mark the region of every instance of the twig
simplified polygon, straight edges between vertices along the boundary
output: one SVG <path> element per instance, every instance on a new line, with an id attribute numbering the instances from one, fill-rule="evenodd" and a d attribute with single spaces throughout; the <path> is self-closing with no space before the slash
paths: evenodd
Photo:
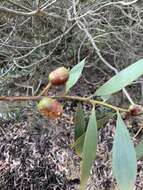
<path id="1" fill-rule="evenodd" d="M 0 6 L 0 12 L 2 12 L 14 15 L 25 16 L 33 16 L 40 13 L 38 12 L 40 11 L 35 10 L 30 12 L 25 12 L 14 10 L 4 7 Z"/>
<path id="2" fill-rule="evenodd" d="M 128 112 L 129 112 L 128 109 L 125 109 L 115 106 L 112 105 L 104 102 L 102 101 L 93 100 L 85 97 L 75 96 L 61 95 L 59 96 L 47 96 L 49 97 L 58 99 L 71 100 L 75 100 L 91 104 L 96 105 L 96 104 L 101 105 L 107 107 L 111 109 L 114 109 L 115 111 Z M 6 96 L 1 96 L 0 99 L 0 101 L 36 101 L 40 100 L 45 96 L 8 96 L 10 97 Z"/>
<path id="3" fill-rule="evenodd" d="M 54 0 L 50 3 L 47 3 L 47 2 L 43 5 L 39 8 L 42 10 L 42 11 L 49 7 L 50 6 L 58 0 Z"/>
<path id="4" fill-rule="evenodd" d="M 122 1 L 116 2 L 122 5 L 127 6 L 131 5 L 137 2 L 139 0 L 135 0 L 127 2 Z"/>
<path id="5" fill-rule="evenodd" d="M 40 5 L 41 1 L 39 0 L 37 0 L 37 8 L 38 12 L 40 9 Z"/>
<path id="6" fill-rule="evenodd" d="M 64 20 L 64 17 L 61 16 L 56 14 L 57 13 L 48 13 L 43 10 L 45 9 L 41 9 L 39 3 L 37 6 L 37 10 L 31 11 L 31 10 L 28 12 L 24 12 L 15 10 L 0 6 L 0 12 L 2 12 L 13 15 L 23 16 L 30 17 L 28 16 L 40 15 L 44 15 L 60 19 Z"/>
<path id="7" fill-rule="evenodd" d="M 117 74 L 118 72 L 118 70 L 106 61 L 102 55 L 101 56 L 100 50 L 95 43 L 94 40 L 86 27 L 80 20 L 76 19 L 77 15 L 76 8 L 76 4 L 75 0 L 73 0 L 73 9 L 75 17 L 75 20 L 80 29 L 84 31 L 90 41 L 96 52 L 98 56 L 105 65 L 112 70 Z M 132 99 L 124 87 L 123 90 L 123 91 L 127 98 L 131 104 L 135 104 L 134 103 Z M 82 19 L 85 20 L 85 18 Z"/>
<path id="8" fill-rule="evenodd" d="M 46 95 L 46 94 L 51 86 L 51 85 L 50 81 L 47 85 L 39 95 L 40 96 Z"/>
<path id="9" fill-rule="evenodd" d="M 41 99 L 43 97 L 37 96 L 1 96 L 0 99 L 0 101 L 36 101 Z"/>
<path id="10" fill-rule="evenodd" d="M 64 36 L 71 31 L 76 24 L 75 22 L 71 27 L 66 30 L 62 35 L 58 36 L 55 38 L 47 42 L 40 44 L 32 49 L 31 51 L 26 54 L 22 56 L 18 57 L 15 58 L 14 56 L 13 60 L 14 64 L 18 67 L 22 69 L 30 68 L 31 67 L 40 63 L 45 60 L 49 58 L 53 52 L 57 47 Z M 32 65 L 25 66 L 21 66 L 15 61 L 18 60 L 25 58 L 31 54 L 36 50 L 41 47 L 45 46 L 56 41 L 57 40 L 59 40 L 56 45 L 54 49 L 50 52 L 50 54 L 40 60 L 38 60 L 38 61 L 31 64 Z"/>
<path id="11" fill-rule="evenodd" d="M 137 132 L 134 136 L 133 138 L 135 139 L 139 134 L 142 130 L 143 128 L 143 124 L 141 124 L 141 125 Z"/>
<path id="12" fill-rule="evenodd" d="M 88 98 L 83 97 L 75 96 L 61 95 L 63 96 L 57 96 L 57 98 L 60 98 L 72 100 L 77 100 L 85 102 L 96 105 L 96 104 L 100 105 L 113 109 L 117 111 L 128 112 L 129 112 L 128 109 L 125 109 L 115 106 L 112 105 L 104 102 L 102 101 L 93 100 Z"/>
<path id="13" fill-rule="evenodd" d="M 25 10 L 26 11 L 30 11 L 28 12 L 32 11 L 32 10 L 22 5 L 15 2 L 11 0 L 7 0 L 8 2 L 20 8 Z"/>
<path id="14" fill-rule="evenodd" d="M 7 45 L 7 43 L 13 34 L 16 28 L 15 25 L 7 38 L 6 38 L 4 42 L 2 42 L 2 44 L 0 46 L 1 49 L 6 43 Z"/>
<path id="15" fill-rule="evenodd" d="M 88 31 L 85 27 L 83 24 L 84 28 L 83 27 L 84 31 L 88 37 L 91 42 L 93 46 L 96 51 L 96 52 L 99 57 L 103 62 L 103 63 L 117 74 L 118 72 L 118 70 L 107 62 L 103 57 L 100 52 L 100 51 L 96 45 L 92 37 Z M 130 96 L 126 90 L 127 89 L 123 88 L 123 91 L 127 98 L 131 104 L 135 104 L 134 103 Z"/>
<path id="16" fill-rule="evenodd" d="M 128 6 L 133 4 L 137 2 L 139 0 L 134 0 L 130 2 L 121 1 L 113 2 L 111 2 L 104 4 L 97 9 L 96 10 L 96 11 L 100 11 L 99 10 L 104 8 L 108 6 L 119 5 Z"/>

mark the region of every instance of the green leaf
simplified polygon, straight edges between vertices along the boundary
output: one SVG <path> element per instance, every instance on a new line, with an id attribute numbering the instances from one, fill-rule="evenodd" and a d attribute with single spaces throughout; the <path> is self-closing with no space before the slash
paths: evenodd
<path id="1" fill-rule="evenodd" d="M 93 108 L 90 116 L 88 125 L 87 130 L 85 136 L 84 144 L 83 148 L 83 152 L 81 168 L 81 179 L 80 190 L 84 190 L 85 187 L 89 177 L 91 168 L 94 160 L 96 156 L 97 140 L 97 126 L 95 114 L 95 109 Z"/>
<path id="2" fill-rule="evenodd" d="M 97 96 L 104 96 L 112 94 L 119 91 L 124 88 L 124 87 L 128 85 L 139 77 L 143 74 L 143 59 L 140 60 L 124 69 L 114 76 L 108 81 L 98 89 L 95 93 Z"/>
<path id="3" fill-rule="evenodd" d="M 138 160 L 142 158 L 143 156 L 143 138 L 136 147 L 135 149 L 136 151 L 137 158 Z"/>
<path id="4" fill-rule="evenodd" d="M 81 157 L 82 157 L 83 148 L 85 136 L 85 131 L 75 142 L 72 146 L 72 147 L 75 151 L 78 156 Z M 101 119 L 97 120 L 97 125 L 98 129 L 103 127 L 109 120 L 113 115 L 115 113 L 111 112 L 107 114 Z"/>
<path id="5" fill-rule="evenodd" d="M 84 112 L 80 104 L 79 104 L 76 111 L 75 116 L 75 123 L 74 121 L 75 125 L 75 136 L 74 137 L 75 141 L 85 132 L 85 128 L 86 126 L 84 116 Z"/>
<path id="6" fill-rule="evenodd" d="M 130 135 L 126 126 L 121 117 L 119 113 L 118 114 L 117 123 L 114 141 L 113 146 L 113 156 L 112 161 L 113 169 L 117 183 L 120 189 L 121 190 L 133 190 L 137 172 L 137 165 L 136 154 L 133 143 L 131 139 Z"/>
<path id="7" fill-rule="evenodd" d="M 86 132 L 85 134 L 85 131 L 76 141 L 73 145 L 72 147 L 75 151 L 78 156 L 81 157 L 82 157 L 83 148 L 85 137 Z"/>
<path id="8" fill-rule="evenodd" d="M 108 113 L 102 118 L 97 120 L 97 123 L 98 129 L 103 127 L 109 120 L 111 117 L 112 119 L 112 116 L 116 113 L 110 112 Z"/>
<path id="9" fill-rule="evenodd" d="M 101 99 L 105 102 L 111 98 L 111 94 L 107 95 L 101 96 Z"/>
<path id="10" fill-rule="evenodd" d="M 73 87 L 81 76 L 85 63 L 85 59 L 82 60 L 82 61 L 73 67 L 70 71 L 69 79 L 68 80 L 66 84 L 66 93 Z"/>

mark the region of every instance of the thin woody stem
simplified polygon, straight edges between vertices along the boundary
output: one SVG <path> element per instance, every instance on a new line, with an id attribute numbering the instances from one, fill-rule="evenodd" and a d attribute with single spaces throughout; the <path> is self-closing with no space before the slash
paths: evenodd
<path id="1" fill-rule="evenodd" d="M 46 95 L 46 94 L 51 86 L 52 84 L 49 82 L 47 85 L 39 95 L 40 96 Z"/>
<path id="2" fill-rule="evenodd" d="M 0 101 L 36 101 L 41 100 L 42 96 L 0 96 Z"/>
<path id="3" fill-rule="evenodd" d="M 75 96 L 62 95 L 61 98 L 65 99 L 69 99 L 76 100 L 89 103 L 95 105 L 96 104 L 100 105 L 113 109 L 117 111 L 128 112 L 128 109 L 125 109 L 115 106 L 112 105 L 104 102 L 102 101 L 93 100 L 88 98 L 83 97 Z M 60 96 L 57 96 L 58 99 Z"/>
<path id="4" fill-rule="evenodd" d="M 104 106 L 115 110 L 115 111 L 128 112 L 129 112 L 128 109 L 125 109 L 115 106 L 112 105 L 104 102 L 103 101 L 93 100 L 85 97 L 75 96 L 64 95 L 60 95 L 58 96 L 48 96 L 48 97 L 60 99 L 71 100 L 75 100 L 88 103 L 91 104 L 96 105 L 96 104 Z M 6 96 L 0 96 L 0 101 L 37 101 L 41 100 L 44 96 L 10 96 L 12 97 L 8 96 L 10 97 Z"/>

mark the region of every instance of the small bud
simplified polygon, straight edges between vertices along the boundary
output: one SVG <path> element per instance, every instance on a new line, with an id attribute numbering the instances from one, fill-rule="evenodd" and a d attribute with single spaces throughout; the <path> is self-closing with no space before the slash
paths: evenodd
<path id="1" fill-rule="evenodd" d="M 55 100 L 51 98 L 45 97 L 38 103 L 38 105 L 37 106 L 39 111 L 45 116 L 51 118 L 56 118 L 62 116 L 63 112 L 63 109 L 61 104 Z"/>
<path id="2" fill-rule="evenodd" d="M 143 113 L 143 107 L 141 105 L 133 104 L 135 105 L 132 105 L 129 107 L 129 111 L 130 115 L 134 116 L 141 115 L 139 114 Z"/>
<path id="3" fill-rule="evenodd" d="M 54 85 L 57 86 L 62 85 L 68 80 L 69 76 L 69 70 L 64 67 L 60 67 L 50 73 L 49 76 L 49 80 L 53 86 Z"/>

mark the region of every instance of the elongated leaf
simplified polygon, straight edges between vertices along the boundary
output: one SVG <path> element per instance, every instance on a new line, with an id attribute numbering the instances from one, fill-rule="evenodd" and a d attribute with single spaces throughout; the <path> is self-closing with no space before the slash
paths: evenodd
<path id="1" fill-rule="evenodd" d="M 129 133 L 119 113 L 118 114 L 117 123 L 114 141 L 113 146 L 113 158 L 112 162 L 113 166 L 113 170 L 117 181 L 118 187 L 119 185 L 120 190 L 133 190 L 136 177 L 137 169 L 136 153 L 134 147 L 134 146 Z"/>
<path id="2" fill-rule="evenodd" d="M 143 138 L 136 147 L 135 149 L 136 151 L 137 158 L 138 160 L 142 158 L 143 156 Z"/>
<path id="3" fill-rule="evenodd" d="M 68 80 L 66 84 L 66 92 L 68 92 L 76 83 L 81 76 L 85 63 L 85 59 L 82 60 L 82 61 L 73 67 L 70 71 L 70 75 Z"/>
<path id="4" fill-rule="evenodd" d="M 84 116 L 84 112 L 80 104 L 77 108 L 75 116 L 75 123 L 74 121 L 75 125 L 75 138 L 74 136 L 75 141 L 85 132 L 85 128 L 86 126 Z"/>
<path id="5" fill-rule="evenodd" d="M 111 98 L 111 94 L 107 95 L 101 96 L 101 99 L 105 102 Z"/>
<path id="6" fill-rule="evenodd" d="M 78 156 L 81 157 L 82 157 L 83 149 L 84 142 L 85 138 L 85 133 L 86 135 L 85 131 L 76 141 L 73 145 L 72 147 L 75 151 Z"/>
<path id="7" fill-rule="evenodd" d="M 96 156 L 97 140 L 97 126 L 95 114 L 95 110 L 93 109 L 90 116 L 88 125 L 87 130 L 85 136 L 84 144 L 83 148 L 83 152 L 81 168 L 81 179 L 80 190 L 84 190 L 85 187 L 89 177 L 91 168 L 94 160 Z"/>
<path id="8" fill-rule="evenodd" d="M 103 118 L 97 120 L 97 123 L 98 129 L 104 127 L 104 125 L 108 122 L 111 117 L 112 119 L 112 116 L 116 113 L 111 112 L 107 113 Z"/>
<path id="9" fill-rule="evenodd" d="M 75 151 L 78 156 L 82 157 L 83 148 L 85 136 L 85 131 L 75 142 L 72 146 L 72 147 Z M 105 117 L 104 117 L 101 119 L 97 120 L 97 125 L 98 129 L 103 127 L 109 120 L 113 115 L 115 113 L 111 112 L 107 114 L 106 113 Z"/>
<path id="10" fill-rule="evenodd" d="M 140 76 L 143 74 L 143 59 L 140 60 L 124 69 L 114 76 L 102 86 L 94 93 L 99 96 L 104 96 L 112 94 L 120 90 L 126 86 L 128 85 L 135 80 Z"/>

